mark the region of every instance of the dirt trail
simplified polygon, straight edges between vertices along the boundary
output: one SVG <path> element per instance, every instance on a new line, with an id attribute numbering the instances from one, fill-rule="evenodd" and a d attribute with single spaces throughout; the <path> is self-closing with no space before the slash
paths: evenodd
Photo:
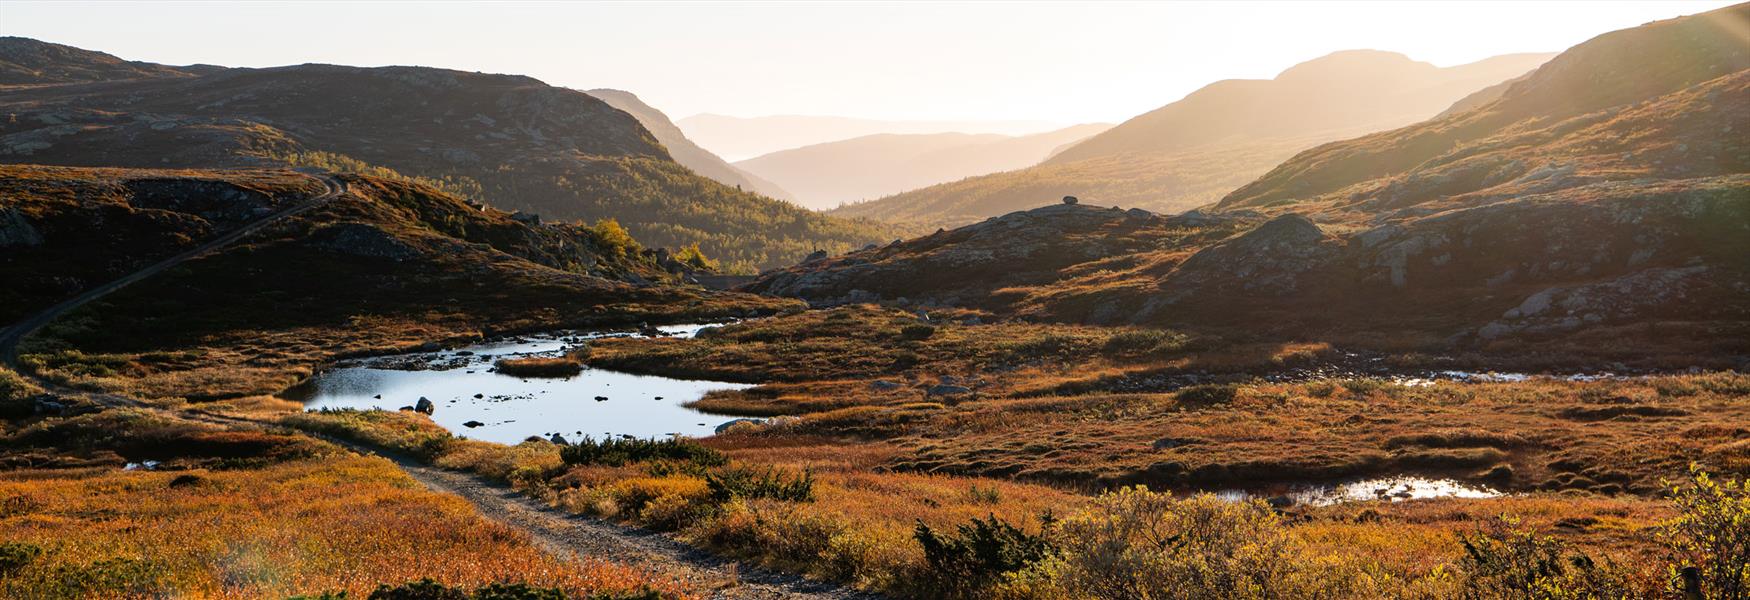
<path id="1" fill-rule="evenodd" d="M 492 483 L 473 475 L 434 468 L 410 459 L 326 436 L 317 436 L 363 454 L 378 455 L 395 463 L 412 478 L 433 491 L 455 495 L 473 504 L 482 515 L 525 532 L 550 553 L 566 558 L 594 558 L 632 565 L 681 580 L 703 597 L 715 600 L 877 600 L 883 596 L 762 569 L 743 567 L 660 534 L 568 514 L 526 496 L 509 487 Z M 17 370 L 17 347 L 21 340 L 63 314 L 179 264 L 228 246 L 267 226 L 302 213 L 346 193 L 345 182 L 323 175 L 324 192 L 165 260 L 78 295 L 0 331 L 0 363 Z M 272 424 L 202 412 L 171 412 L 122 395 L 75 390 L 20 372 L 56 394 L 80 396 L 106 406 L 140 408 L 224 427 L 261 428 Z"/>

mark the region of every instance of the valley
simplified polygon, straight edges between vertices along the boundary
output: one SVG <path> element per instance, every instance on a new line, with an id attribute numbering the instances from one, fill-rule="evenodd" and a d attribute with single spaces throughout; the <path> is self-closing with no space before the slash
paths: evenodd
<path id="1" fill-rule="evenodd" d="M 668 117 L 673 89 L 558 85 L 527 76 L 421 66 L 176 67 L 22 37 L 0 38 L 0 597 L 25 598 L 221 598 L 437 600 L 1652 598 L 1727 600 L 1750 598 L 1750 144 L 1750 3 L 1594 32 L 1559 53 L 1503 53 L 1437 65 L 1391 51 L 1347 50 L 1296 63 L 1269 79 L 1223 79 L 1117 125 L 1050 126 L 1050 120 Z M 734 105 L 728 89 L 692 93 Z"/>

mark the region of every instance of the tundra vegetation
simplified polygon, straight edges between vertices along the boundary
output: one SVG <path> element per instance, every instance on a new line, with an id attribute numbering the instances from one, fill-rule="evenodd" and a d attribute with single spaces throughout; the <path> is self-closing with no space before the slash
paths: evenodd
<path id="1" fill-rule="evenodd" d="M 1434 120 L 1303 151 L 1205 210 L 1169 217 L 1082 204 L 1050 206 L 843 255 L 869 224 L 775 209 L 767 199 L 699 180 L 621 113 L 523 79 L 422 69 L 313 66 L 243 71 L 211 79 L 176 70 L 93 86 L 19 86 L 0 103 L 22 115 L 0 126 L 9 140 L 56 120 L 66 134 L 35 158 L 77 162 L 82 147 L 146 148 L 167 167 L 201 164 L 203 147 L 111 144 L 116 114 L 38 112 L 83 90 L 121 90 L 132 107 L 200 126 L 229 157 L 287 156 L 355 173 L 321 179 L 275 168 L 222 171 L 0 165 L 0 317 L 13 321 L 341 184 L 346 193 L 60 317 L 26 339 L 0 390 L 0 590 L 10 597 L 683 598 L 722 592 L 593 556 L 566 561 L 454 498 L 425 492 L 391 462 L 350 452 L 362 445 L 504 485 L 564 512 L 650 529 L 734 560 L 905 598 L 1338 598 L 1750 598 L 1750 347 L 1746 119 L 1750 112 L 1750 62 L 1740 35 L 1750 4 L 1599 36 L 1470 107 Z M 587 366 L 757 384 L 693 402 L 708 413 L 755 417 L 708 438 L 475 441 L 448 431 L 418 411 L 306 410 L 274 395 L 341 360 L 560 328 L 739 319 L 686 338 L 593 339 L 586 354 L 503 362 L 506 373 L 558 373 Z M 231 121 L 210 83 L 288 77 L 288 90 L 363 89 L 404 98 L 408 85 L 463 97 L 401 104 L 423 124 L 356 118 L 384 147 L 303 119 L 291 93 L 264 95 L 250 113 L 296 129 L 326 155 L 263 123 Z M 595 113 L 613 135 L 548 137 L 491 157 L 454 152 L 499 129 L 485 111 L 521 106 L 534 124 Z M 1367 489 L 1352 502 L 1297 502 L 1296 486 L 1395 476 L 1451 479 L 1479 496 L 1420 498 Z M 687 286 L 690 269 L 717 260 L 736 271 L 818 243 L 827 256 L 763 274 L 740 293 Z M 551 224 L 462 200 L 471 180 L 488 196 L 577 200 L 577 222 Z M 422 123 L 484 97 L 483 118 L 431 129 Z M 698 227 L 743 212 L 733 227 Z M 438 149 L 415 161 L 408 143 Z"/>

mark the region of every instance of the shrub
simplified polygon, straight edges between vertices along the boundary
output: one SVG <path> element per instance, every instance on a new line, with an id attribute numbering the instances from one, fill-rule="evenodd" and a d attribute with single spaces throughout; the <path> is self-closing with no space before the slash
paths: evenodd
<path id="1" fill-rule="evenodd" d="M 601 246 L 605 253 L 622 257 L 630 256 L 640 251 L 642 247 L 624 227 L 616 220 L 612 218 L 601 218 L 590 229 L 597 241 Z"/>
<path id="2" fill-rule="evenodd" d="M 675 255 L 676 260 L 694 269 L 698 270 L 715 272 L 721 270 L 718 262 L 710 259 L 701 251 L 697 241 L 687 246 L 681 248 Z"/>
<path id="3" fill-rule="evenodd" d="M 1673 502 L 1681 514 L 1660 527 L 1658 538 L 1670 554 L 1670 574 L 1674 592 L 1681 592 L 1684 585 L 1699 589 L 1701 597 L 1720 600 L 1750 600 L 1750 483 L 1740 480 L 1715 481 L 1698 467 L 1691 465 L 1689 485 L 1671 488 Z"/>
<path id="4" fill-rule="evenodd" d="M 1184 349 L 1189 339 L 1186 335 L 1174 332 L 1159 330 L 1136 330 L 1117 333 L 1108 338 L 1103 347 L 1104 351 L 1110 354 L 1125 356 L 1174 352 Z"/>
<path id="5" fill-rule="evenodd" d="M 34 412 L 34 405 L 30 398 L 42 392 L 40 388 L 16 373 L 4 367 L 0 367 L 0 417 L 11 417 L 26 416 Z"/>
<path id="6" fill-rule="evenodd" d="M 598 465 L 617 466 L 651 460 L 676 460 L 707 466 L 720 466 L 727 463 L 727 457 L 720 452 L 684 438 L 674 438 L 662 440 L 613 438 L 598 441 L 590 437 L 586 437 L 580 441 L 561 450 L 561 458 L 566 465 Z"/>
<path id="7" fill-rule="evenodd" d="M 770 467 L 763 469 L 738 468 L 726 470 L 707 476 L 706 481 L 713 503 L 723 504 L 735 499 L 770 499 L 792 502 L 812 502 L 814 498 L 814 482 L 811 472 L 805 470 L 799 475 L 792 475 Z"/>
<path id="8" fill-rule="evenodd" d="M 42 555 L 42 549 L 34 544 L 19 542 L 0 543 L 0 576 L 9 576 L 19 571 Z"/>
<path id="9" fill-rule="evenodd" d="M 981 591 L 993 585 L 1009 574 L 1020 572 L 1051 556 L 1055 549 L 1043 535 L 1031 535 L 991 515 L 986 519 L 973 519 L 970 523 L 959 525 L 955 534 L 939 534 L 919 520 L 914 535 L 922 546 L 929 569 L 929 575 L 946 597 L 974 597 Z M 1047 532 L 1052 527 L 1053 520 L 1048 516 L 1043 519 Z"/>
<path id="10" fill-rule="evenodd" d="M 1207 494 L 1182 500 L 1138 486 L 1099 496 L 1088 510 L 1064 522 L 1055 536 L 1062 550 L 1061 583 L 1076 596 L 1115 600 L 1173 598 L 1178 599 L 1289 598 L 1342 596 L 1334 590 L 1319 588 L 1337 579 L 1308 571 L 1314 563 L 1269 507 L 1261 502 L 1231 502 Z"/>
<path id="11" fill-rule="evenodd" d="M 1476 534 L 1459 538 L 1465 553 L 1461 560 L 1463 598 L 1586 599 L 1628 598 L 1638 596 L 1618 569 L 1601 568 L 1588 556 L 1571 550 L 1559 540 L 1520 529 L 1514 520 L 1502 518 Z"/>
<path id="12" fill-rule="evenodd" d="M 1180 404 L 1191 406 L 1206 406 L 1221 405 L 1230 403 L 1236 398 L 1239 387 L 1234 384 L 1203 384 L 1187 387 L 1177 393 L 1176 398 Z"/>
<path id="13" fill-rule="evenodd" d="M 901 339 L 915 341 L 927 339 L 931 337 L 937 330 L 934 326 L 923 324 L 911 324 L 903 327 L 900 332 Z"/>

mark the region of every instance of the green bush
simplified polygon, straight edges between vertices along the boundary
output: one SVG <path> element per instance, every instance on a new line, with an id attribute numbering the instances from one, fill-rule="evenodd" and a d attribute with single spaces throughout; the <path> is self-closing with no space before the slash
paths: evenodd
<path id="1" fill-rule="evenodd" d="M 1182 500 L 1138 486 L 1102 495 L 1084 512 L 1064 522 L 1054 536 L 1062 550 L 1059 582 L 1073 597 L 1106 600 L 1128 600 L 1138 598 L 1169 598 L 1191 600 L 1325 598 L 1354 596 L 1349 590 L 1337 589 L 1347 578 L 1317 570 L 1319 563 L 1289 532 L 1278 516 L 1262 501 L 1234 502 L 1206 494 Z"/>
<path id="2" fill-rule="evenodd" d="M 1465 553 L 1461 561 L 1463 597 L 1480 599 L 1519 598 L 1544 600 L 1629 598 L 1637 596 L 1620 569 L 1598 567 L 1586 554 L 1573 551 L 1559 540 L 1517 528 L 1517 521 L 1504 518 L 1492 523 L 1485 529 L 1473 535 L 1461 536 L 1460 541 Z"/>
<path id="3" fill-rule="evenodd" d="M 911 324 L 903 327 L 900 332 L 901 339 L 915 341 L 927 339 L 934 335 L 937 329 L 933 326 L 924 324 Z"/>
<path id="4" fill-rule="evenodd" d="M 9 369 L 0 366 L 0 417 L 15 417 L 28 416 L 34 412 L 34 405 L 30 398 L 42 392 L 39 387 Z"/>
<path id="5" fill-rule="evenodd" d="M 1187 387 L 1179 391 L 1176 396 L 1177 401 L 1182 404 L 1192 406 L 1206 406 L 1221 405 L 1230 403 L 1236 398 L 1239 386 L 1232 384 L 1204 384 Z"/>
<path id="6" fill-rule="evenodd" d="M 598 441 L 588 436 L 575 444 L 561 449 L 561 459 L 568 465 L 595 465 L 622 466 L 626 464 L 654 460 L 674 460 L 706 466 L 720 466 L 727 463 L 727 457 L 720 452 L 684 438 L 674 438 L 661 440 L 613 438 Z"/>
<path id="7" fill-rule="evenodd" d="M 1162 330 L 1136 330 L 1120 332 L 1109 337 L 1103 345 L 1105 353 L 1122 356 L 1131 356 L 1149 354 L 1161 354 L 1179 351 L 1186 347 L 1189 337 L 1179 333 Z"/>
<path id="8" fill-rule="evenodd" d="M 812 502 L 814 498 L 814 482 L 811 471 L 804 471 L 799 475 L 792 475 L 773 468 L 757 469 L 735 468 L 706 476 L 706 480 L 711 499 L 714 503 L 723 504 L 735 499 L 770 499 L 793 502 Z"/>
<path id="9" fill-rule="evenodd" d="M 19 542 L 0 543 L 0 576 L 9 576 L 17 572 L 37 559 L 43 552 L 41 548 L 34 544 Z"/>
<path id="10" fill-rule="evenodd" d="M 1661 526 L 1657 537 L 1669 553 L 1669 576 L 1676 593 L 1685 585 L 1700 592 L 1702 597 L 1714 600 L 1750 600 L 1750 482 L 1738 480 L 1715 481 L 1697 466 L 1691 465 L 1688 485 L 1671 487 L 1672 500 L 1681 515 Z"/>
<path id="11" fill-rule="evenodd" d="M 920 521 L 916 527 L 914 536 L 922 546 L 929 569 L 928 576 L 944 596 L 955 598 L 975 597 L 1010 574 L 1020 572 L 1052 556 L 1056 549 L 1044 535 L 1029 534 L 991 515 L 986 519 L 973 519 L 970 523 L 959 525 L 954 534 L 940 534 Z M 1045 530 L 1049 531 L 1055 521 L 1048 515 L 1042 519 Z"/>

